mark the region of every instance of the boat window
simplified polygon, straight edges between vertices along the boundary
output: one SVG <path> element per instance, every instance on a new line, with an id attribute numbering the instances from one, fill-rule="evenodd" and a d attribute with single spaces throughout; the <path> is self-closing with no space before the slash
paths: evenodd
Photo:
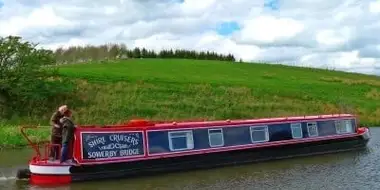
<path id="1" fill-rule="evenodd" d="M 301 123 L 291 123 L 291 127 L 292 137 L 295 138 L 302 138 L 303 136 Z"/>
<path id="2" fill-rule="evenodd" d="M 309 122 L 311 123 L 307 123 L 307 128 L 309 137 L 311 137 L 318 136 L 318 132 L 317 123 L 315 122 Z"/>
<path id="3" fill-rule="evenodd" d="M 224 144 L 223 130 L 220 128 L 218 129 L 208 129 L 209 141 L 209 143 L 210 147 L 214 147 L 223 146 Z"/>
<path id="4" fill-rule="evenodd" d="M 336 120 L 335 122 L 335 126 L 337 134 L 351 133 L 353 129 L 352 130 L 352 125 L 351 120 Z"/>
<path id="5" fill-rule="evenodd" d="M 258 142 L 264 142 L 269 141 L 269 137 L 268 126 L 251 126 L 250 129 L 251 140 L 253 143 Z"/>
<path id="6" fill-rule="evenodd" d="M 169 141 L 169 147 L 171 151 L 176 151 L 193 149 L 194 147 L 193 136 L 193 132 L 190 130 L 186 130 L 188 131 L 178 131 L 170 132 L 168 133 Z"/>

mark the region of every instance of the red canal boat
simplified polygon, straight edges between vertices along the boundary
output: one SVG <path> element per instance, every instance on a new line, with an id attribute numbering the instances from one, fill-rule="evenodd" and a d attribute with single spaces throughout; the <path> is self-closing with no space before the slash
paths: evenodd
<path id="1" fill-rule="evenodd" d="M 22 128 L 22 133 L 37 153 L 30 161 L 28 169 L 19 170 L 17 178 L 28 178 L 30 183 L 38 185 L 67 184 L 72 182 L 105 179 L 111 179 L 141 175 L 149 175 L 172 171 L 196 169 L 285 158 L 353 150 L 365 147 L 370 138 L 369 127 L 359 127 L 356 117 L 350 114 L 338 114 L 334 115 L 326 115 L 256 119 L 212 121 L 172 122 L 157 123 L 143 120 L 133 120 L 124 125 L 90 126 L 77 126 L 73 142 L 71 146 L 71 157 L 75 162 L 62 164 L 58 161 L 50 161 L 47 157 L 51 146 L 60 146 L 46 143 L 45 154 L 42 155 L 37 145 L 31 142 L 24 132 L 26 128 Z"/>

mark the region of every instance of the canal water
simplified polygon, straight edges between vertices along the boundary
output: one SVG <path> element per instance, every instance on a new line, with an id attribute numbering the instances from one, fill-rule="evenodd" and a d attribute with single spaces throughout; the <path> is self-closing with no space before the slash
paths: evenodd
<path id="1" fill-rule="evenodd" d="M 173 173 L 151 177 L 144 177 L 129 179 L 87 182 L 58 187 L 43 188 L 29 185 L 27 181 L 20 181 L 15 179 L 17 169 L 27 167 L 26 164 L 32 153 L 30 149 L 18 150 L 9 150 L 0 152 L 0 190 L 37 190 L 41 189 L 72 190 L 99 190 L 103 189 L 122 190 L 146 190 L 150 189 L 159 190 L 225 190 L 244 190 L 257 189 L 270 190 L 274 189 L 283 190 L 353 190 L 358 189 L 373 190 L 380 189 L 380 128 L 371 128 L 372 139 L 370 141 L 367 149 L 363 150 L 348 152 L 289 159 L 222 168 Z"/>

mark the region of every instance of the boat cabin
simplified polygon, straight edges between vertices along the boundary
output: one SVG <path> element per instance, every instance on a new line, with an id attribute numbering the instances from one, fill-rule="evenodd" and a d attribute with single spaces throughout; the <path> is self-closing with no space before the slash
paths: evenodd
<path id="1" fill-rule="evenodd" d="M 131 161 L 142 159 L 150 159 L 174 156 L 197 154 L 204 154 L 214 152 L 287 144 L 331 139 L 336 138 L 342 138 L 356 133 L 357 125 L 355 117 L 349 114 L 342 114 L 340 115 L 328 115 L 297 117 L 243 120 L 209 121 L 200 122 L 156 123 L 152 123 L 145 121 L 135 121 L 125 125 L 97 126 L 79 126 L 75 133 L 75 141 L 73 145 L 73 155 L 76 161 L 81 164 L 90 164 L 106 162 Z"/>

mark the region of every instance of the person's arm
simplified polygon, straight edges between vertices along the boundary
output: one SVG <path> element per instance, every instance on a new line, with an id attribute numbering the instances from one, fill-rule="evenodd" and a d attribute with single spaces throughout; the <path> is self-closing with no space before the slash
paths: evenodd
<path id="1" fill-rule="evenodd" d="M 57 128 L 61 128 L 60 127 L 57 122 L 58 121 L 57 116 L 58 112 L 55 112 L 52 116 L 50 120 L 50 125 L 51 125 Z"/>

